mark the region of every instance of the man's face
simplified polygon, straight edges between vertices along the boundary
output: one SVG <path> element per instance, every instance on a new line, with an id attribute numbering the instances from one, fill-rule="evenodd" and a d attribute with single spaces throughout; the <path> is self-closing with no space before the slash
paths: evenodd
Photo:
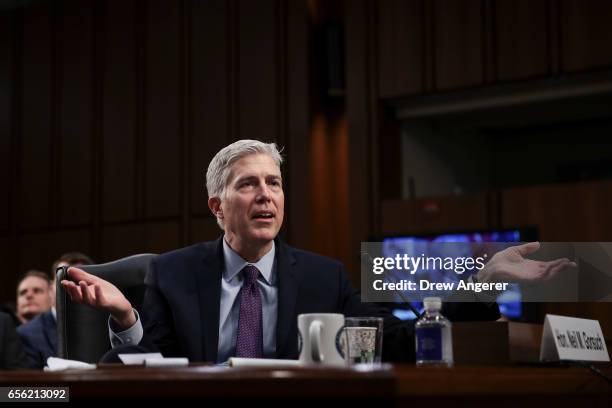
<path id="1" fill-rule="evenodd" d="M 233 164 L 227 186 L 225 195 L 220 204 L 226 237 L 231 246 L 236 249 L 235 243 L 238 247 L 264 245 L 269 243 L 276 237 L 282 224 L 284 215 L 284 195 L 280 170 L 273 159 L 267 154 L 251 154 L 240 159 Z"/>
<path id="2" fill-rule="evenodd" d="M 51 301 L 50 286 L 47 280 L 34 276 L 27 277 L 19 284 L 17 294 L 17 313 L 20 317 L 24 317 L 28 320 L 35 316 L 48 310 L 51 306 Z"/>

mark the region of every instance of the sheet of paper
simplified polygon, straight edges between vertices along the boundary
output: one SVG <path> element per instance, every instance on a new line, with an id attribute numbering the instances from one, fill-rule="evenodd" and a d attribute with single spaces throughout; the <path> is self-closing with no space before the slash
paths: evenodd
<path id="1" fill-rule="evenodd" d="M 245 358 L 231 357 L 228 361 L 230 367 L 293 367 L 297 367 L 302 365 L 299 360 L 266 359 L 249 358 Z"/>
<path id="2" fill-rule="evenodd" d="M 189 360 L 186 358 L 147 358 L 145 361 L 145 366 L 150 367 L 185 367 L 189 365 Z"/>
<path id="3" fill-rule="evenodd" d="M 122 362 L 126 365 L 143 365 L 146 359 L 155 358 L 163 358 L 162 353 L 137 353 L 135 354 L 119 354 L 118 356 Z"/>
<path id="4" fill-rule="evenodd" d="M 88 370 L 95 369 L 97 365 L 74 360 L 63 359 L 55 357 L 49 357 L 47 360 L 47 366 L 44 367 L 44 371 L 61 371 L 69 369 L 75 369 Z"/>

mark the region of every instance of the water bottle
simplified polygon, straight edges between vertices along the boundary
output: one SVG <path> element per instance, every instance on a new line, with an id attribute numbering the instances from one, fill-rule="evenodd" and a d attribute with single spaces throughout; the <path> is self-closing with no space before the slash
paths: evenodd
<path id="1" fill-rule="evenodd" d="M 415 323 L 416 357 L 417 366 L 432 365 L 448 366 L 449 367 L 453 365 L 453 356 L 451 322 L 442 315 L 440 313 L 442 303 L 440 297 L 428 297 L 424 299 L 425 314 Z"/>

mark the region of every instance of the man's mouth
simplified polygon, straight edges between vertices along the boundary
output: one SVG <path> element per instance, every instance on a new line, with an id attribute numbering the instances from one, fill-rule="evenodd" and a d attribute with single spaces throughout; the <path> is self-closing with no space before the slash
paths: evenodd
<path id="1" fill-rule="evenodd" d="M 275 216 L 274 212 L 270 211 L 258 211 L 251 217 L 254 219 L 259 219 L 263 220 L 270 219 L 274 218 Z"/>

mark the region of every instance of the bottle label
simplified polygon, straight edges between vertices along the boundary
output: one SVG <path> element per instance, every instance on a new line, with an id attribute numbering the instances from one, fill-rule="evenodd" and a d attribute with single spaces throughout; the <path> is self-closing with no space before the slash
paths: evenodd
<path id="1" fill-rule="evenodd" d="M 416 360 L 419 361 L 425 360 L 426 361 L 441 361 L 443 349 L 442 340 L 442 327 L 430 327 L 428 328 L 420 328 L 416 329 Z"/>

